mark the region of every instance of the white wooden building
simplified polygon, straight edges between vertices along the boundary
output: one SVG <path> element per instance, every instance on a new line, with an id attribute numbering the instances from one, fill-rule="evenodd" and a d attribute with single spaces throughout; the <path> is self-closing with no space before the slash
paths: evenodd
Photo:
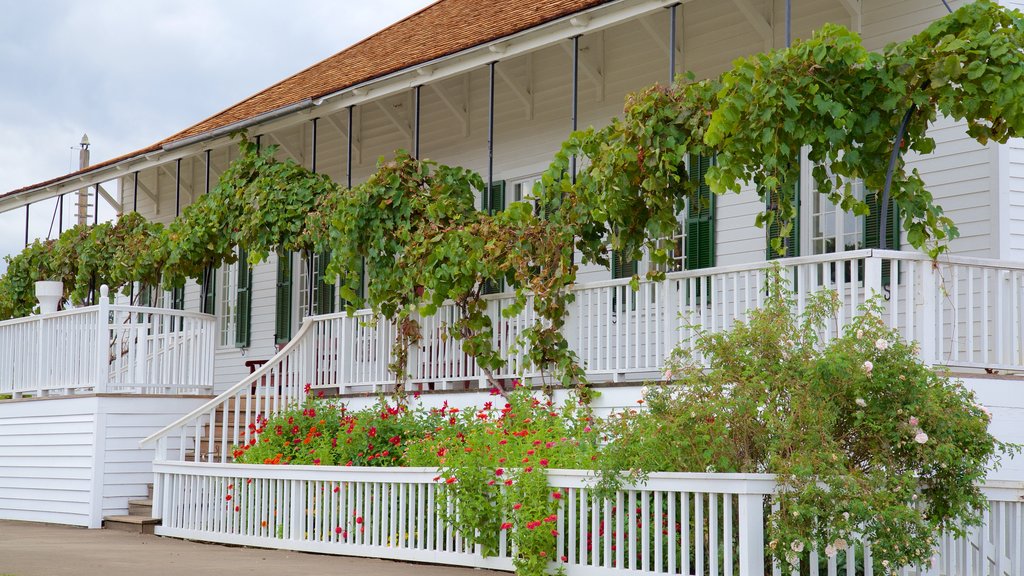
<path id="1" fill-rule="evenodd" d="M 437 162 L 468 167 L 487 176 L 493 153 L 493 181 L 503 183 L 505 203 L 524 199 L 573 127 L 602 126 L 621 113 L 626 95 L 690 69 L 700 78 L 721 74 L 736 57 L 786 46 L 786 2 L 767 0 L 568 0 L 483 3 L 468 0 L 442 1 L 230 108 L 152 146 L 71 174 L 0 196 L 2 211 L 102 183 L 119 192 L 120 207 L 164 223 L 211 187 L 238 151 L 228 134 L 243 127 L 279 152 L 342 183 L 360 183 L 373 172 L 377 159 L 402 147 Z M 387 389 L 387 327 L 375 331 L 344 315 L 297 254 L 286 268 L 272 256 L 248 274 L 232 265 L 216 272 L 211 294 L 192 283 L 184 289 L 183 312 L 147 309 L 147 314 L 194 316 L 201 324 L 187 350 L 158 367 L 90 366 L 73 387 L 54 381 L 52 371 L 28 369 L 21 354 L 0 355 L 0 391 L 37 399 L 0 403 L 0 516 L 74 522 L 39 510 L 14 514 L 26 500 L 42 501 L 40 479 L 56 477 L 42 465 L 13 473 L 4 456 L 17 454 L 22 437 L 10 426 L 37 417 L 35 408 L 68 391 L 105 398 L 99 382 L 167 407 L 167 416 L 132 438 L 142 439 L 177 416 L 187 416 L 152 440 L 163 483 L 173 483 L 169 460 L 228 461 L 228 446 L 245 434 L 243 418 L 222 427 L 207 426 L 221 408 L 244 402 L 271 410 L 281 401 L 259 385 L 276 381 L 284 395 L 297 395 L 306 382 L 350 394 Z M 939 145 L 933 154 L 909 159 L 962 234 L 936 265 L 901 242 L 884 251 L 865 243 L 863 219 L 838 212 L 802 178 L 799 239 L 785 265 L 795 268 L 801 289 L 836 288 L 844 298 L 846 319 L 872 290 L 887 294 L 887 320 L 921 345 L 923 358 L 964 378 L 994 414 L 992 431 L 1003 440 L 1024 441 L 1024 307 L 1024 142 L 977 144 L 957 122 L 939 121 L 930 130 Z M 763 204 L 753 188 L 716 198 L 711 250 L 700 269 L 685 261 L 664 283 L 644 285 L 626 308 L 626 281 L 594 266 L 582 269 L 568 337 L 596 382 L 637 382 L 657 378 L 668 350 L 689 338 L 678 314 L 709 327 L 725 328 L 760 301 L 767 250 L 766 232 L 753 223 Z M 947 13 L 940 0 L 793 0 L 790 24 L 793 38 L 805 38 L 826 22 L 841 23 L 860 33 L 869 50 L 906 38 Z M 431 320 L 409 366 L 414 385 L 426 390 L 448 390 L 452 402 L 474 403 L 480 374 L 455 346 L 436 337 Z M 687 284 L 713 279 L 714 292 L 708 304 L 691 308 L 682 297 Z M 34 333 L 17 322 L 0 323 L 0 344 L 43 337 L 43 320 Z M 602 400 L 605 410 L 633 403 L 636 388 L 615 387 Z M 525 318 L 502 319 L 496 337 L 505 348 Z M 1024 461 L 1006 465 L 995 479 L 1024 481 Z M 197 412 L 185 414 L 208 397 L 181 399 L 182 392 L 225 393 Z M 137 358 L 159 347 L 180 346 L 179 333 L 165 333 Z M 113 433 L 95 418 L 90 426 L 109 443 Z M 239 298 L 251 299 L 251 316 L 239 318 Z M 177 300 L 167 293 L 150 302 L 158 308 Z M 195 536 L 194 528 L 167 528 L 167 534 Z M 175 484 L 163 486 L 166 502 L 176 502 Z M 83 356 L 105 349 L 102 335 Z M 496 321 L 503 296 L 491 296 Z M 170 392 L 177 403 L 154 400 Z M 96 326 L 112 340 L 117 330 Z M 94 449 L 93 466 L 105 459 Z M 507 376 L 520 376 L 513 362 Z"/>

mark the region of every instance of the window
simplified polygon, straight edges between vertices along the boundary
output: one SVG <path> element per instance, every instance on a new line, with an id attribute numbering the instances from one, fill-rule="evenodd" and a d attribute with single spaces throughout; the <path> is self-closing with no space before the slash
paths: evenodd
<path id="1" fill-rule="evenodd" d="M 219 343 L 221 347 L 233 346 L 236 328 L 236 304 L 238 271 L 239 263 L 232 264 L 223 266 L 220 270 L 219 293 L 217 312 L 220 336 Z"/>
<path id="2" fill-rule="evenodd" d="M 849 212 L 841 210 L 825 195 L 819 193 L 816 182 L 808 177 L 810 189 L 810 254 L 824 254 L 858 249 L 864 247 L 863 238 L 864 219 Z M 864 183 L 858 179 L 851 183 L 850 191 L 859 201 L 864 199 Z"/>

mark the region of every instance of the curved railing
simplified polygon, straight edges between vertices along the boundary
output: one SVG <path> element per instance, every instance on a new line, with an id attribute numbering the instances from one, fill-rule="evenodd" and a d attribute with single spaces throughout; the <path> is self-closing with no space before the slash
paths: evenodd
<path id="1" fill-rule="evenodd" d="M 83 393 L 191 394 L 213 392 L 213 356 L 216 319 L 210 315 L 177 310 L 108 304 L 108 290 L 103 286 L 100 291 L 100 304 L 93 306 L 0 322 L 0 393 L 16 397 L 31 396 L 35 397 Z"/>

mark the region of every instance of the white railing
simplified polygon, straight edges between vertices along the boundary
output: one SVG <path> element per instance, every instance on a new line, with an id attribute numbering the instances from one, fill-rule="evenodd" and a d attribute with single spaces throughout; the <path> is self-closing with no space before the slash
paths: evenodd
<path id="1" fill-rule="evenodd" d="M 791 281 L 796 308 L 802 313 L 814 291 L 834 290 L 842 303 L 835 321 L 823 329 L 826 340 L 841 332 L 867 300 L 878 294 L 886 323 L 920 345 L 922 359 L 931 364 L 970 369 L 1024 371 L 1024 264 L 950 257 L 934 262 L 922 255 L 895 251 L 864 250 L 780 260 L 784 276 Z M 765 301 L 769 263 L 670 273 L 664 282 L 642 282 L 636 292 L 624 280 L 578 285 L 564 333 L 592 380 L 631 380 L 660 379 L 668 353 L 677 346 L 693 348 L 697 327 L 713 331 L 727 329 Z M 256 424 L 289 401 L 303 397 L 306 386 L 346 394 L 387 392 L 396 381 L 391 371 L 395 327 L 362 311 L 352 316 L 342 313 L 308 318 L 292 341 L 263 367 L 214 400 L 149 439 L 162 441 L 164 452 L 176 445 L 180 459 L 230 462 L 230 447 L 254 440 Z M 434 316 L 421 319 L 420 340 L 410 351 L 406 366 L 409 389 L 446 389 L 487 386 L 484 374 L 445 328 L 457 318 L 455 308 L 447 305 Z M 493 345 L 509 362 L 495 376 L 503 379 L 537 375 L 527 371 L 517 336 L 536 320 L 531 305 L 508 319 L 501 312 L 510 302 L 510 296 L 488 296 L 488 313 L 494 327 Z"/>
<path id="2" fill-rule="evenodd" d="M 232 544 L 511 570 L 514 551 L 502 533 L 496 556 L 485 558 L 437 514 L 440 506 L 449 506 L 435 469 L 411 468 L 359 468 L 302 466 L 220 465 L 156 462 L 157 489 L 153 514 L 163 519 L 157 534 Z M 790 574 L 766 562 L 765 513 L 776 487 L 771 475 L 653 473 L 646 485 L 626 486 L 609 499 L 599 498 L 590 488 L 594 477 L 587 471 L 551 470 L 548 475 L 550 484 L 563 492 L 556 520 L 550 526 L 559 532 L 553 560 L 562 562 L 568 574 L 647 572 L 658 574 L 740 575 Z M 931 568 L 903 568 L 901 574 L 1013 576 L 1023 574 L 1022 533 L 1024 514 L 1024 484 L 994 483 L 983 488 L 991 504 L 982 524 L 963 538 L 942 537 Z M 811 552 L 808 574 L 835 575 L 842 565 L 844 574 L 885 573 L 873 561 L 869 544 L 854 542 L 830 559 Z"/>
<path id="3" fill-rule="evenodd" d="M 102 286 L 98 305 L 50 314 L 0 322 L 0 393 L 18 397 L 72 394 L 85 392 L 104 393 L 177 394 L 210 393 L 213 389 L 213 359 L 215 324 L 213 316 L 175 310 L 115 305 L 109 305 L 107 287 Z"/>

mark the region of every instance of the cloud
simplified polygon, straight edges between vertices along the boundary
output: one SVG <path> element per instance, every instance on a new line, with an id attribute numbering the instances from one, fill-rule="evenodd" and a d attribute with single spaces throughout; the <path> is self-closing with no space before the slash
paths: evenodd
<path id="1" fill-rule="evenodd" d="M 0 27 L 0 99 L 0 191 L 7 191 L 62 175 L 78 165 L 74 149 L 84 132 L 90 136 L 94 163 L 147 146 L 193 124 L 354 43 L 429 4 L 428 0 L 391 0 L 372 2 L 325 0 L 225 0 L 217 2 L 202 0 L 94 0 L 87 2 L 38 0 L 6 4 Z M 0 214 L 0 255 L 19 251 L 24 241 L 24 212 Z M 46 236 L 54 204 L 32 206 L 30 236 Z"/>

